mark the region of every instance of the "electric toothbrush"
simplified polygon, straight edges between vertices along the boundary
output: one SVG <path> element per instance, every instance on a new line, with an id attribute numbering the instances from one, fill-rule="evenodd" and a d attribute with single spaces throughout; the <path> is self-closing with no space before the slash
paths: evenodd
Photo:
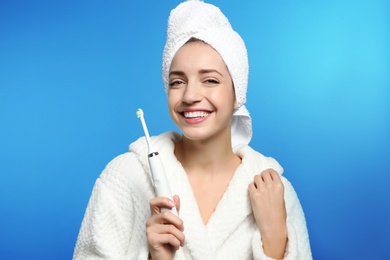
<path id="1" fill-rule="evenodd" d="M 166 177 L 161 159 L 159 154 L 153 147 L 149 134 L 144 118 L 144 114 L 142 109 L 138 109 L 136 113 L 137 117 L 140 118 L 141 123 L 143 128 L 146 140 L 148 147 L 148 159 L 155 190 L 158 197 L 166 197 L 172 200 L 173 199 L 169 184 Z M 176 215 L 178 214 L 175 206 L 171 209 L 167 208 L 161 208 L 161 211 L 169 210 Z"/>

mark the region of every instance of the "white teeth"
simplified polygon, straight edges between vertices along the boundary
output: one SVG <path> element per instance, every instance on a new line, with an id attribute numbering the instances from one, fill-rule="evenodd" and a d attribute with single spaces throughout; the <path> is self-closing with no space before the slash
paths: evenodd
<path id="1" fill-rule="evenodd" d="M 201 117 L 205 117 L 209 115 L 209 113 L 202 111 L 196 111 L 192 112 L 184 112 L 184 116 L 187 118 L 194 118 Z"/>

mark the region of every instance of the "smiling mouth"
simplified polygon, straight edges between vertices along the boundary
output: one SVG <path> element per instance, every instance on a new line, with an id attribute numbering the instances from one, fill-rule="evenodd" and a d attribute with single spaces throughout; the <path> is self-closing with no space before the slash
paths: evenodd
<path id="1" fill-rule="evenodd" d="M 192 111 L 190 112 L 183 112 L 181 113 L 184 117 L 188 119 L 197 118 L 201 118 L 209 116 L 210 114 L 209 112 L 201 111 Z"/>

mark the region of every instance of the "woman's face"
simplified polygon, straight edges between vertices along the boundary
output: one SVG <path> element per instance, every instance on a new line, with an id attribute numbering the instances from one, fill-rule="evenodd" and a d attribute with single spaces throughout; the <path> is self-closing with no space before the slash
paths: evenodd
<path id="1" fill-rule="evenodd" d="M 226 65 L 220 55 L 210 45 L 197 41 L 186 43 L 181 47 L 175 55 L 171 64 L 169 77 L 168 104 L 171 117 L 186 138 L 193 140 L 206 140 L 210 138 L 216 138 L 223 136 L 230 139 L 232 116 L 235 106 L 235 95 L 231 77 Z"/>

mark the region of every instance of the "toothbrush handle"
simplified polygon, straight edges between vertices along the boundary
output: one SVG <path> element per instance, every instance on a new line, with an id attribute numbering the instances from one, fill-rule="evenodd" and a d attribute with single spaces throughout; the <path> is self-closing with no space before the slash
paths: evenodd
<path id="1" fill-rule="evenodd" d="M 151 170 L 152 175 L 156 194 L 159 197 L 166 197 L 172 200 L 173 198 L 170 188 L 169 184 L 166 177 L 161 159 L 157 151 L 149 154 L 149 163 Z M 169 210 L 177 216 L 178 214 L 175 206 L 171 209 L 165 208 L 161 208 L 161 212 Z"/>

